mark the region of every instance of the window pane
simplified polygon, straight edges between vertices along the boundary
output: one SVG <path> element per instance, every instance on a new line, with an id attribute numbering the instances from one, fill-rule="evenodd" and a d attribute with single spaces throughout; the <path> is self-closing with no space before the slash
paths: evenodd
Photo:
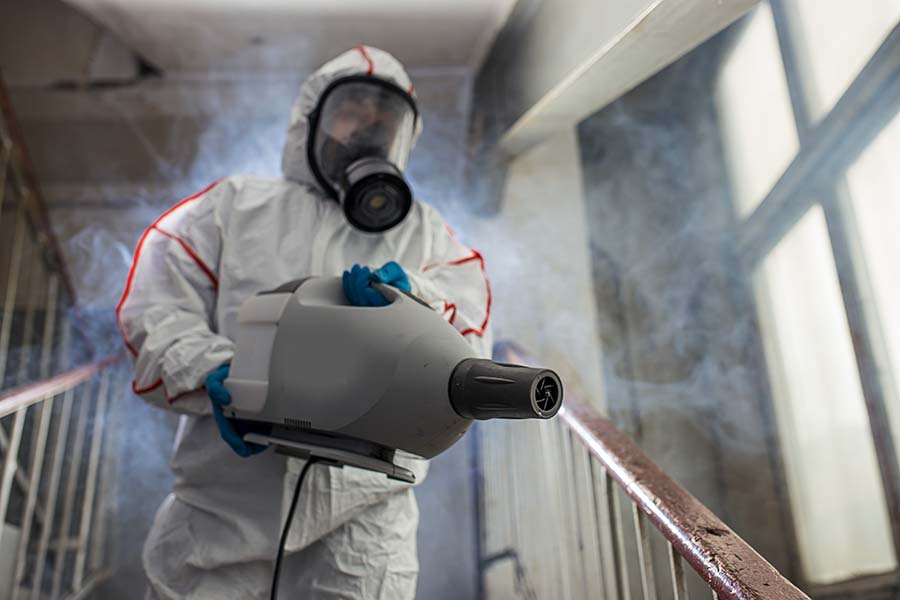
<path id="1" fill-rule="evenodd" d="M 886 369 L 882 369 L 888 389 L 888 410 L 893 426 L 895 444 L 900 442 L 900 409 L 898 405 L 900 374 L 900 284 L 900 174 L 897 161 L 900 156 L 900 115 L 898 115 L 848 171 L 848 179 L 859 240 L 876 310 L 879 333 L 887 351 Z"/>
<path id="2" fill-rule="evenodd" d="M 882 487 L 830 243 L 821 206 L 814 206 L 761 264 L 755 281 L 761 316 L 761 320 L 792 509 L 804 569 L 810 581 L 823 583 L 845 579 L 855 575 L 888 571 L 896 566 Z"/>
<path id="3" fill-rule="evenodd" d="M 846 0 L 783 0 L 790 15 L 791 28 L 796 36 L 803 66 L 803 77 L 813 119 L 817 120 L 830 110 L 856 77 L 900 18 L 900 0 L 867 0 L 863 2 L 854 2 Z"/>
<path id="4" fill-rule="evenodd" d="M 720 117 L 725 155 L 738 212 L 742 216 L 751 213 L 770 190 L 798 150 L 798 137 L 772 14 L 768 3 L 763 3 L 757 7 L 749 17 L 734 47 L 724 61 L 722 71 L 716 83 L 715 100 Z"/>

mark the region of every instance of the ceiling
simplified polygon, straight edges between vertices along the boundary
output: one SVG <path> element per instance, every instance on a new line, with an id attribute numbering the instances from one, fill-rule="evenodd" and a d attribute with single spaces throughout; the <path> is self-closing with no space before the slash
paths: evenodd
<path id="1" fill-rule="evenodd" d="M 347 49 L 359 44 L 371 45 L 390 51 L 411 69 L 477 67 L 516 0 L 297 0 L 64 0 L 109 29 L 123 42 L 155 66 L 165 71 L 217 71 L 275 69 L 309 70 Z"/>

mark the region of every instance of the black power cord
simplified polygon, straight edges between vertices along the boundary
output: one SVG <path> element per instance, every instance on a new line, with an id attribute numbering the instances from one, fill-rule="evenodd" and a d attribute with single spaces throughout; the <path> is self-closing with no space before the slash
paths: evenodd
<path id="1" fill-rule="evenodd" d="M 297 481 L 288 513 L 282 531 L 274 566 L 272 583 L 270 597 L 271 600 L 276 600 L 280 574 L 281 565 L 287 538 L 296 508 L 304 480 L 307 473 L 311 466 L 320 460 L 315 457 L 310 457 L 302 469 Z"/>

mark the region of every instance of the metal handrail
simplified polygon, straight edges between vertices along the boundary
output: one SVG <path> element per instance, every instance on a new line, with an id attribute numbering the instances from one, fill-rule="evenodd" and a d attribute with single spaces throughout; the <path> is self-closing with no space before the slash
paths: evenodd
<path id="1" fill-rule="evenodd" d="M 110 390 L 117 385 L 111 381 L 124 372 L 115 368 L 124 363 L 124 353 L 116 353 L 103 359 L 29 385 L 21 386 L 0 395 L 0 419 L 9 418 L 11 433 L 5 441 L 0 490 L 0 524 L 6 523 L 14 476 L 21 472 L 24 477 L 19 481 L 23 500 L 22 516 L 17 522 L 19 532 L 10 598 L 41 598 L 46 589 L 52 588 L 51 597 L 83 597 L 112 572 L 104 557 L 108 537 L 102 532 L 105 519 L 110 519 L 111 481 L 115 451 L 110 448 L 113 412 L 108 410 Z M 33 417 L 32 448 L 29 463 L 20 464 L 16 454 L 23 439 L 23 426 L 30 413 Z M 72 570 L 65 567 L 69 553 L 75 558 Z M 67 336 L 63 341 L 63 350 L 69 342 Z M 109 454 L 101 466 L 101 455 Z M 55 527 L 54 519 L 60 519 L 59 528 Z"/>
<path id="2" fill-rule="evenodd" d="M 686 586 L 678 555 L 686 560 L 719 599 L 747 600 L 766 599 L 791 600 L 809 600 L 808 596 L 796 587 L 701 502 L 661 470 L 633 441 L 593 408 L 567 390 L 564 407 L 559 414 L 560 420 L 600 464 L 604 470 L 634 502 L 634 518 L 645 598 L 653 584 L 652 560 L 646 533 L 642 530 L 644 515 L 657 528 L 669 543 L 672 576 L 676 599 L 686 597 Z M 535 363 L 526 352 L 510 343 L 502 343 L 495 359 L 524 364 Z"/>
<path id="3" fill-rule="evenodd" d="M 565 408 L 559 416 L 594 455 L 608 468 L 609 472 L 664 536 L 721 598 L 740 600 L 767 598 L 810 600 L 797 588 L 696 498 L 668 476 L 629 438 L 615 427 L 611 421 L 576 399 L 567 398 Z"/>
<path id="4" fill-rule="evenodd" d="M 106 357 L 93 363 L 70 370 L 45 380 L 15 388 L 0 394 L 0 419 L 24 408 L 71 389 L 94 376 L 105 368 L 125 358 L 124 351 Z"/>

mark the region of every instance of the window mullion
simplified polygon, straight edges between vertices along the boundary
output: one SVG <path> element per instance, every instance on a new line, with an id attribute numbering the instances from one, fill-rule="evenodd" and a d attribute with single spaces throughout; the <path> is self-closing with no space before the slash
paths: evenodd
<path id="1" fill-rule="evenodd" d="M 900 25 L 897 25 L 832 111 L 800 139 L 800 150 L 766 197 L 738 231 L 738 250 L 746 266 L 751 270 L 777 243 L 822 194 L 822 190 L 829 190 L 891 119 L 900 107 L 900 78 L 896 75 L 900 70 Z"/>
<path id="2" fill-rule="evenodd" d="M 812 125 L 809 108 L 809 101 L 799 51 L 795 42 L 795 37 L 792 33 L 786 7 L 785 0 L 769 0 L 779 44 L 786 79 L 801 148 L 803 147 Z"/>
<path id="3" fill-rule="evenodd" d="M 855 234 L 849 228 L 846 213 L 849 206 L 849 192 L 842 177 L 832 193 L 825 193 L 821 200 L 833 252 L 837 267 L 838 279 L 852 341 L 865 403 L 888 508 L 895 550 L 900 557 L 900 465 L 886 404 L 887 400 L 886 391 L 878 366 L 876 341 L 873 337 L 873 316 L 865 304 L 867 295 L 863 293 L 864 279 L 859 272 L 859 261 L 855 259 L 851 236 Z"/>

